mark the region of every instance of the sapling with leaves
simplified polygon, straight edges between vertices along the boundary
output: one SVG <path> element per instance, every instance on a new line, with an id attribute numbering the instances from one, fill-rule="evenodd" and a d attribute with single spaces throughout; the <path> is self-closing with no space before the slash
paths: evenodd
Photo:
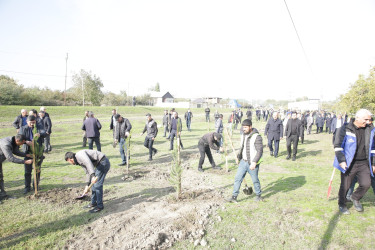
<path id="1" fill-rule="evenodd" d="M 33 157 L 34 178 L 34 183 L 35 195 L 36 193 L 37 195 L 39 178 L 41 170 L 41 165 L 44 157 L 43 154 L 43 146 L 38 142 L 40 138 L 40 136 L 38 133 L 37 128 L 38 127 L 34 126 L 33 131 L 34 136 L 32 141 L 31 150 Z"/>
<path id="2" fill-rule="evenodd" d="M 181 192 L 182 172 L 183 170 L 181 165 L 180 150 L 180 142 L 179 129 L 181 124 L 180 123 L 180 119 L 178 119 L 177 130 L 177 144 L 173 152 L 173 158 L 174 160 L 171 166 L 170 171 L 170 176 L 169 181 L 171 184 L 176 190 L 176 198 L 180 200 L 181 196 L 182 190 Z"/>

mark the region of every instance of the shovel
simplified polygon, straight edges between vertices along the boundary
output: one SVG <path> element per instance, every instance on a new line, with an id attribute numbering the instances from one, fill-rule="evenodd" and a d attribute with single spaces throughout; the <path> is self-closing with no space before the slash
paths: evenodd
<path id="1" fill-rule="evenodd" d="M 83 200 L 87 195 L 87 193 L 86 193 L 82 194 L 82 195 L 75 198 L 75 200 Z M 88 193 L 91 189 L 91 188 L 94 184 L 95 183 L 91 183 L 89 186 L 88 191 Z"/>

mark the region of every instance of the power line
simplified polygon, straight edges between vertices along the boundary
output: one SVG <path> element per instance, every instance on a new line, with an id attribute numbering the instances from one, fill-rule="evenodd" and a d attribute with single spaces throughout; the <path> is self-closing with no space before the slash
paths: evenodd
<path id="1" fill-rule="evenodd" d="M 56 77 L 66 77 L 63 75 L 54 75 L 44 74 L 32 73 L 24 72 L 14 71 L 4 70 L 0 69 L 1 72 L 13 73 L 20 74 L 30 75 L 41 76 Z"/>
<path id="2" fill-rule="evenodd" d="M 0 53 L 12 54 L 23 55 L 31 56 L 44 57 L 57 58 L 61 58 L 61 56 L 53 55 L 48 55 L 36 54 L 28 53 L 20 52 L 16 52 L 6 51 L 0 50 Z"/>
<path id="3" fill-rule="evenodd" d="M 303 45 L 298 32 L 294 22 L 290 11 L 286 2 L 286 0 L 284 0 L 284 2 L 290 17 L 292 23 L 297 36 L 301 47 L 303 51 L 304 55 L 309 67 L 312 74 L 314 76 L 312 68 L 309 60 Z"/>

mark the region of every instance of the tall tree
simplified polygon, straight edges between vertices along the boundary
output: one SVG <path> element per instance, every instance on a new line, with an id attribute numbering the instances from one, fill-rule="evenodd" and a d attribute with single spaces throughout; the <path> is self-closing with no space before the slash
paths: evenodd
<path id="1" fill-rule="evenodd" d="M 72 80 L 74 84 L 70 91 L 76 93 L 76 95 L 81 97 L 84 98 L 84 102 L 87 103 L 91 103 L 92 105 L 99 106 L 101 102 L 104 97 L 102 90 L 100 89 L 104 87 L 104 86 L 100 78 L 90 72 L 84 71 L 86 70 L 81 69 L 80 73 L 76 73 L 72 76 Z"/>
<path id="2" fill-rule="evenodd" d="M 18 105 L 23 104 L 22 101 L 22 94 L 24 91 L 24 89 L 22 85 L 18 85 L 16 81 L 8 76 L 4 75 L 0 75 L 0 104 L 3 105 Z"/>

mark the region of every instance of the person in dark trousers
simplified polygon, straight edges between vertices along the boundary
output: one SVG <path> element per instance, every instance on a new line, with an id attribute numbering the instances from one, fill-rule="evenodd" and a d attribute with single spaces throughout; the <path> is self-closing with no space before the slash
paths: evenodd
<path id="1" fill-rule="evenodd" d="M 306 121 L 302 115 L 300 114 L 302 113 L 298 113 L 297 115 L 297 119 L 299 119 L 301 123 L 301 131 L 300 135 L 301 143 L 302 145 L 304 142 L 304 132 L 306 123 L 304 122 Z"/>
<path id="2" fill-rule="evenodd" d="M 374 157 L 375 148 L 374 141 L 374 130 L 371 124 L 371 112 L 365 109 L 360 109 L 355 116 L 355 120 L 343 125 L 335 139 L 334 147 L 335 149 L 335 154 L 334 167 L 341 171 L 341 181 L 338 198 L 339 211 L 343 214 L 350 214 L 350 213 L 346 205 L 347 200 L 346 195 L 350 186 L 356 176 L 359 185 L 350 198 L 353 203 L 354 207 L 359 213 L 364 211 L 360 201 L 370 187 L 371 183 L 371 177 L 374 177 L 375 166 Z"/>
<path id="3" fill-rule="evenodd" d="M 265 130 L 265 136 L 267 136 L 268 140 L 268 146 L 270 150 L 270 155 L 275 157 L 276 158 L 277 158 L 279 149 L 279 143 L 280 141 L 283 137 L 283 125 L 282 121 L 278 118 L 278 112 L 274 111 L 276 112 L 273 112 L 273 119 L 269 119 L 266 125 Z M 273 143 L 274 145 L 274 150 L 273 147 Z"/>
<path id="4" fill-rule="evenodd" d="M 219 114 L 220 115 L 217 109 L 214 114 L 215 124 L 216 122 L 219 118 Z"/>
<path id="5" fill-rule="evenodd" d="M 223 130 L 224 128 L 222 120 L 223 120 L 223 115 L 221 114 L 219 114 L 219 118 L 218 119 L 215 123 L 215 132 L 221 135 L 222 137 L 220 141 L 220 147 L 222 147 L 223 143 Z M 220 152 L 219 148 L 218 150 L 216 150 L 217 153 L 221 153 Z"/>
<path id="6" fill-rule="evenodd" d="M 112 114 L 110 122 L 110 130 L 113 130 L 113 139 L 116 140 L 115 135 L 116 131 L 115 133 L 117 122 L 115 118 L 116 114 L 117 114 L 117 110 L 116 109 L 112 109 Z"/>
<path id="7" fill-rule="evenodd" d="M 21 127 L 18 133 L 19 134 L 24 136 L 27 142 L 23 145 L 22 150 L 23 153 L 30 155 L 32 154 L 31 148 L 33 139 L 35 137 L 39 137 L 38 141 L 37 141 L 40 146 L 42 146 L 44 138 L 46 134 L 44 128 L 45 127 L 40 127 L 40 123 L 36 123 L 36 117 L 33 115 L 29 115 L 27 119 L 27 125 Z M 32 164 L 27 163 L 30 158 L 30 157 L 26 156 L 25 159 L 25 165 L 24 163 L 25 171 L 25 175 L 24 173 L 25 181 L 25 185 L 24 194 L 25 194 L 31 191 L 31 181 L 32 171 L 33 169 Z M 36 182 L 39 187 L 40 176 L 40 172 L 36 174 L 37 178 Z M 36 126 L 37 132 L 35 135 L 33 131 L 35 125 Z M 42 161 L 38 163 L 39 164 L 43 163 L 42 162 Z M 42 159 L 44 158 L 42 155 Z"/>
<path id="8" fill-rule="evenodd" d="M 259 133 L 257 129 L 252 127 L 252 123 L 250 119 L 245 119 L 242 123 L 243 133 L 241 136 L 241 143 L 240 150 L 237 157 L 240 162 L 238 168 L 235 178 L 232 195 L 226 199 L 229 202 L 237 202 L 237 199 L 242 182 L 245 177 L 247 172 L 250 174 L 254 187 L 255 195 L 256 193 L 255 201 L 262 201 L 263 199 L 261 196 L 262 192 L 260 182 L 258 177 L 259 169 L 263 152 L 263 146 L 262 137 Z"/>
<path id="9" fill-rule="evenodd" d="M 89 149 L 93 150 L 93 144 L 95 141 L 96 146 L 98 151 L 101 151 L 100 135 L 100 131 L 99 131 L 102 127 L 98 119 L 94 117 L 94 114 L 91 110 L 88 115 L 90 117 L 84 121 L 82 128 L 82 130 L 86 131 L 86 135 L 88 139 Z"/>
<path id="10" fill-rule="evenodd" d="M 202 172 L 204 171 L 202 167 L 204 162 L 205 156 L 206 154 L 208 158 L 211 165 L 213 169 L 221 169 L 221 167 L 217 166 L 216 165 L 213 159 L 210 148 L 214 150 L 220 150 L 221 141 L 222 137 L 221 134 L 214 132 L 213 132 L 205 134 L 198 142 L 198 147 L 200 154 L 200 158 L 198 167 L 198 171 Z"/>
<path id="11" fill-rule="evenodd" d="M 18 132 L 21 127 L 26 125 L 27 123 L 27 118 L 28 116 L 27 111 L 26 109 L 22 109 L 21 112 L 21 114 L 15 118 L 15 120 L 12 125 L 13 125 L 14 129 L 15 127 L 17 131 L 18 134 Z"/>
<path id="12" fill-rule="evenodd" d="M 152 118 L 150 113 L 147 113 L 146 115 L 147 119 L 143 132 L 140 134 L 143 135 L 147 130 L 147 135 L 146 135 L 144 143 L 144 146 L 149 149 L 149 157 L 148 161 L 152 161 L 152 156 L 156 154 L 158 152 L 157 151 L 154 147 L 153 149 L 153 144 L 158 132 L 157 124 Z"/>
<path id="13" fill-rule="evenodd" d="M 91 201 L 89 205 L 85 206 L 85 208 L 88 208 L 90 213 L 96 213 L 101 211 L 104 209 L 103 200 L 103 186 L 106 175 L 110 168 L 110 163 L 108 159 L 104 154 L 99 151 L 91 150 L 81 150 L 76 153 L 70 152 L 65 153 L 65 161 L 66 161 L 73 165 L 80 165 L 84 170 L 86 174 L 86 186 L 84 190 L 83 194 L 87 194 L 89 191 L 89 187 L 92 182 L 93 184 L 91 190 L 92 192 L 91 197 Z"/>
<path id="14" fill-rule="evenodd" d="M 40 111 L 39 113 L 39 117 L 43 124 L 44 129 L 46 133 L 45 137 L 44 138 L 44 152 L 47 153 L 51 151 L 52 149 L 50 142 L 50 136 L 52 132 L 51 127 L 52 129 L 52 123 L 49 116 L 45 116 L 45 112 L 44 111 Z"/>
<path id="15" fill-rule="evenodd" d="M 234 119 L 234 129 L 237 130 L 238 128 L 238 124 L 240 124 L 240 119 L 239 112 L 237 111 L 233 111 Z"/>
<path id="16" fill-rule="evenodd" d="M 190 125 L 191 125 L 191 121 L 193 116 L 192 111 L 191 113 L 190 109 L 185 113 L 184 117 L 186 121 L 186 125 L 189 132 L 191 132 Z"/>
<path id="17" fill-rule="evenodd" d="M 252 112 L 249 108 L 246 113 L 247 119 L 252 120 Z"/>
<path id="18" fill-rule="evenodd" d="M 167 123 L 168 129 L 168 133 L 169 131 L 169 130 L 171 122 L 173 116 L 173 112 L 175 112 L 175 109 L 173 108 L 169 111 L 168 118 L 168 125 Z M 170 136 L 170 132 L 168 136 L 169 137 L 165 138 L 169 140 L 171 135 Z"/>
<path id="19" fill-rule="evenodd" d="M 176 136 L 176 139 L 179 138 L 181 148 L 183 149 L 183 146 L 181 138 L 182 124 L 181 120 L 178 116 L 178 114 L 175 110 L 175 112 L 173 112 L 171 121 L 169 129 L 170 137 L 170 149 L 168 150 L 173 150 L 174 139 Z"/>
<path id="20" fill-rule="evenodd" d="M 327 133 L 331 134 L 331 127 L 333 118 L 331 118 L 331 114 L 327 114 L 326 121 L 326 133 L 329 132 Z"/>
<path id="21" fill-rule="evenodd" d="M 32 164 L 33 160 L 31 159 L 33 155 L 24 153 L 19 150 L 19 146 L 20 146 L 26 143 L 26 140 L 24 136 L 18 134 L 18 135 L 11 137 L 7 137 L 0 139 L 0 201 L 7 198 L 8 196 L 5 190 L 3 173 L 2 164 L 5 160 L 18 164 Z M 14 157 L 14 155 L 16 155 L 22 157 L 26 157 L 30 158 L 28 160 L 24 160 Z"/>
<path id="22" fill-rule="evenodd" d="M 288 120 L 285 131 L 286 140 L 288 156 L 286 158 L 288 161 L 291 157 L 291 145 L 293 142 L 293 156 L 292 160 L 295 161 L 296 159 L 297 150 L 299 138 L 301 136 L 302 130 L 302 125 L 299 119 L 297 119 L 297 115 L 296 112 L 292 112 L 291 119 Z"/>
<path id="23" fill-rule="evenodd" d="M 169 117 L 168 110 L 165 110 L 164 113 L 162 122 L 164 129 L 164 133 L 163 137 L 166 137 L 166 134 L 168 130 L 168 123 Z"/>
<path id="24" fill-rule="evenodd" d="M 336 135 L 340 129 L 345 123 L 344 119 L 343 119 L 341 114 L 338 114 L 336 118 L 335 116 L 332 120 L 331 127 L 331 131 L 333 135 L 332 140 L 332 141 L 334 145 Z"/>
<path id="25" fill-rule="evenodd" d="M 238 109 L 239 123 L 241 123 L 242 122 L 243 114 L 242 110 L 240 109 Z"/>
<path id="26" fill-rule="evenodd" d="M 132 128 L 132 126 L 130 122 L 127 118 L 122 117 L 120 114 L 116 114 L 115 117 L 116 121 L 115 132 L 115 141 L 119 143 L 119 149 L 122 161 L 118 166 L 125 166 L 127 163 L 126 153 L 127 149 L 127 145 L 126 141 L 130 134 L 130 132 Z"/>
<path id="27" fill-rule="evenodd" d="M 322 133 L 323 131 L 324 123 L 324 119 L 320 113 L 319 113 L 316 119 L 317 132 L 315 133 L 319 134 L 317 133 Z"/>
<path id="28" fill-rule="evenodd" d="M 83 134 L 83 138 L 82 147 L 86 147 L 87 142 L 87 138 L 86 131 L 84 131 Z M 85 111 L 85 115 L 83 119 L 83 125 L 85 121 L 85 120 L 89 118 L 88 116 L 89 112 L 90 111 Z"/>
<path id="29" fill-rule="evenodd" d="M 206 120 L 206 122 L 210 122 L 210 109 L 208 106 L 205 110 Z"/>

